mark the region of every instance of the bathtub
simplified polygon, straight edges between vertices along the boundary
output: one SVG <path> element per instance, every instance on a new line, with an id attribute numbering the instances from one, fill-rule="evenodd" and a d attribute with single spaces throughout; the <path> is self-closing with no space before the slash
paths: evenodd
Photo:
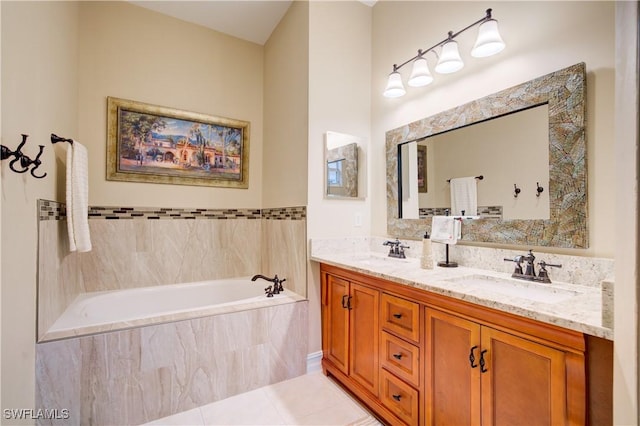
<path id="1" fill-rule="evenodd" d="M 171 321 L 175 321 L 293 302 L 305 299 L 288 290 L 269 298 L 265 294 L 265 287 L 271 283 L 261 280 L 252 283 L 248 277 L 217 280 L 110 291 L 84 293 L 79 295 L 47 331 L 43 340 L 49 340 L 128 328 Z"/>

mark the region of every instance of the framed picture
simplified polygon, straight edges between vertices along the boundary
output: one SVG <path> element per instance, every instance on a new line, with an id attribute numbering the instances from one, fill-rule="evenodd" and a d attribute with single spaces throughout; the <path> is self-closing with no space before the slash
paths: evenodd
<path id="1" fill-rule="evenodd" d="M 249 122 L 185 111 L 116 98 L 108 96 L 107 139 L 107 180 L 224 187 L 248 189 L 249 151 Z"/>
<path id="2" fill-rule="evenodd" d="M 423 145 L 417 145 L 417 165 L 418 187 L 418 193 L 424 193 L 428 192 L 427 189 L 427 147 Z"/>

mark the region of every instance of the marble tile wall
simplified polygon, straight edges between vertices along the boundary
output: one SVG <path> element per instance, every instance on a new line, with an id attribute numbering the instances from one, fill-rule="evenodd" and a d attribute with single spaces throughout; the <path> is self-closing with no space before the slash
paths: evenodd
<path id="1" fill-rule="evenodd" d="M 107 207 L 89 207 L 89 221 L 93 250 L 86 253 L 70 253 L 68 247 L 64 204 L 40 199 L 39 204 L 38 310 L 38 335 L 40 339 L 78 293 L 181 283 L 212 279 L 249 276 L 259 273 L 286 277 L 285 287 L 306 296 L 306 261 L 304 248 L 306 244 L 306 207 L 266 209 L 190 209 Z"/>
<path id="2" fill-rule="evenodd" d="M 308 320 L 308 300 L 292 303 L 227 314 L 43 343 L 36 345 L 36 409 L 69 409 L 69 419 L 40 420 L 39 424 L 85 425 L 102 424 L 140 424 L 304 374 L 306 367 Z"/>
<path id="3" fill-rule="evenodd" d="M 291 209 L 263 210 L 261 247 L 262 261 L 262 274 L 269 276 L 277 274 L 281 278 L 286 278 L 285 287 L 301 295 L 306 295 L 306 247 L 307 243 L 306 234 L 306 212 L 298 208 Z"/>

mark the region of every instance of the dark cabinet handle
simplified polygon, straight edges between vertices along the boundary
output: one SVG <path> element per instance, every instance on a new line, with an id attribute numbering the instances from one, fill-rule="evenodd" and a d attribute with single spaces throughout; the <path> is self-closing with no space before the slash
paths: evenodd
<path id="1" fill-rule="evenodd" d="M 400 353 L 396 354 L 391 355 L 396 359 L 399 360 L 401 360 L 402 356 L 402 354 Z"/>
<path id="2" fill-rule="evenodd" d="M 347 298 L 350 296 L 346 295 L 343 295 L 342 300 L 342 307 L 345 309 L 347 309 L 347 303 L 346 305 Z"/>
<path id="3" fill-rule="evenodd" d="M 352 296 L 348 296 L 347 300 L 346 307 L 348 310 L 352 310 L 353 308 L 351 304 Z"/>
<path id="4" fill-rule="evenodd" d="M 471 368 L 477 368 L 479 364 L 475 364 L 475 358 L 474 351 L 479 347 L 476 345 L 471 348 L 469 355 L 469 360 Z"/>
<path id="5" fill-rule="evenodd" d="M 401 399 L 401 395 L 399 394 L 393 394 L 392 396 L 394 400 L 398 401 L 398 403 Z"/>
<path id="6" fill-rule="evenodd" d="M 398 319 L 400 319 L 402 316 L 402 314 L 398 313 L 394 314 L 393 313 L 393 317 L 394 317 Z"/>
<path id="7" fill-rule="evenodd" d="M 487 373 L 485 372 L 489 371 L 485 368 L 486 364 L 484 357 L 484 354 L 488 351 L 486 350 L 482 350 L 480 354 L 480 364 L 481 370 L 479 370 L 483 373 Z"/>

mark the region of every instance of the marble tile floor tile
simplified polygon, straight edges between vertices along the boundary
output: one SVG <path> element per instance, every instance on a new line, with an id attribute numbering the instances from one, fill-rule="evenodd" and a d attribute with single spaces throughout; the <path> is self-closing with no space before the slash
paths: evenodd
<path id="1" fill-rule="evenodd" d="M 382 425 L 338 385 L 320 372 L 315 372 L 235 396 L 200 407 L 147 423 L 146 426 L 165 425 L 169 426 L 242 425 L 293 425 L 354 426 L 378 426 Z"/>

